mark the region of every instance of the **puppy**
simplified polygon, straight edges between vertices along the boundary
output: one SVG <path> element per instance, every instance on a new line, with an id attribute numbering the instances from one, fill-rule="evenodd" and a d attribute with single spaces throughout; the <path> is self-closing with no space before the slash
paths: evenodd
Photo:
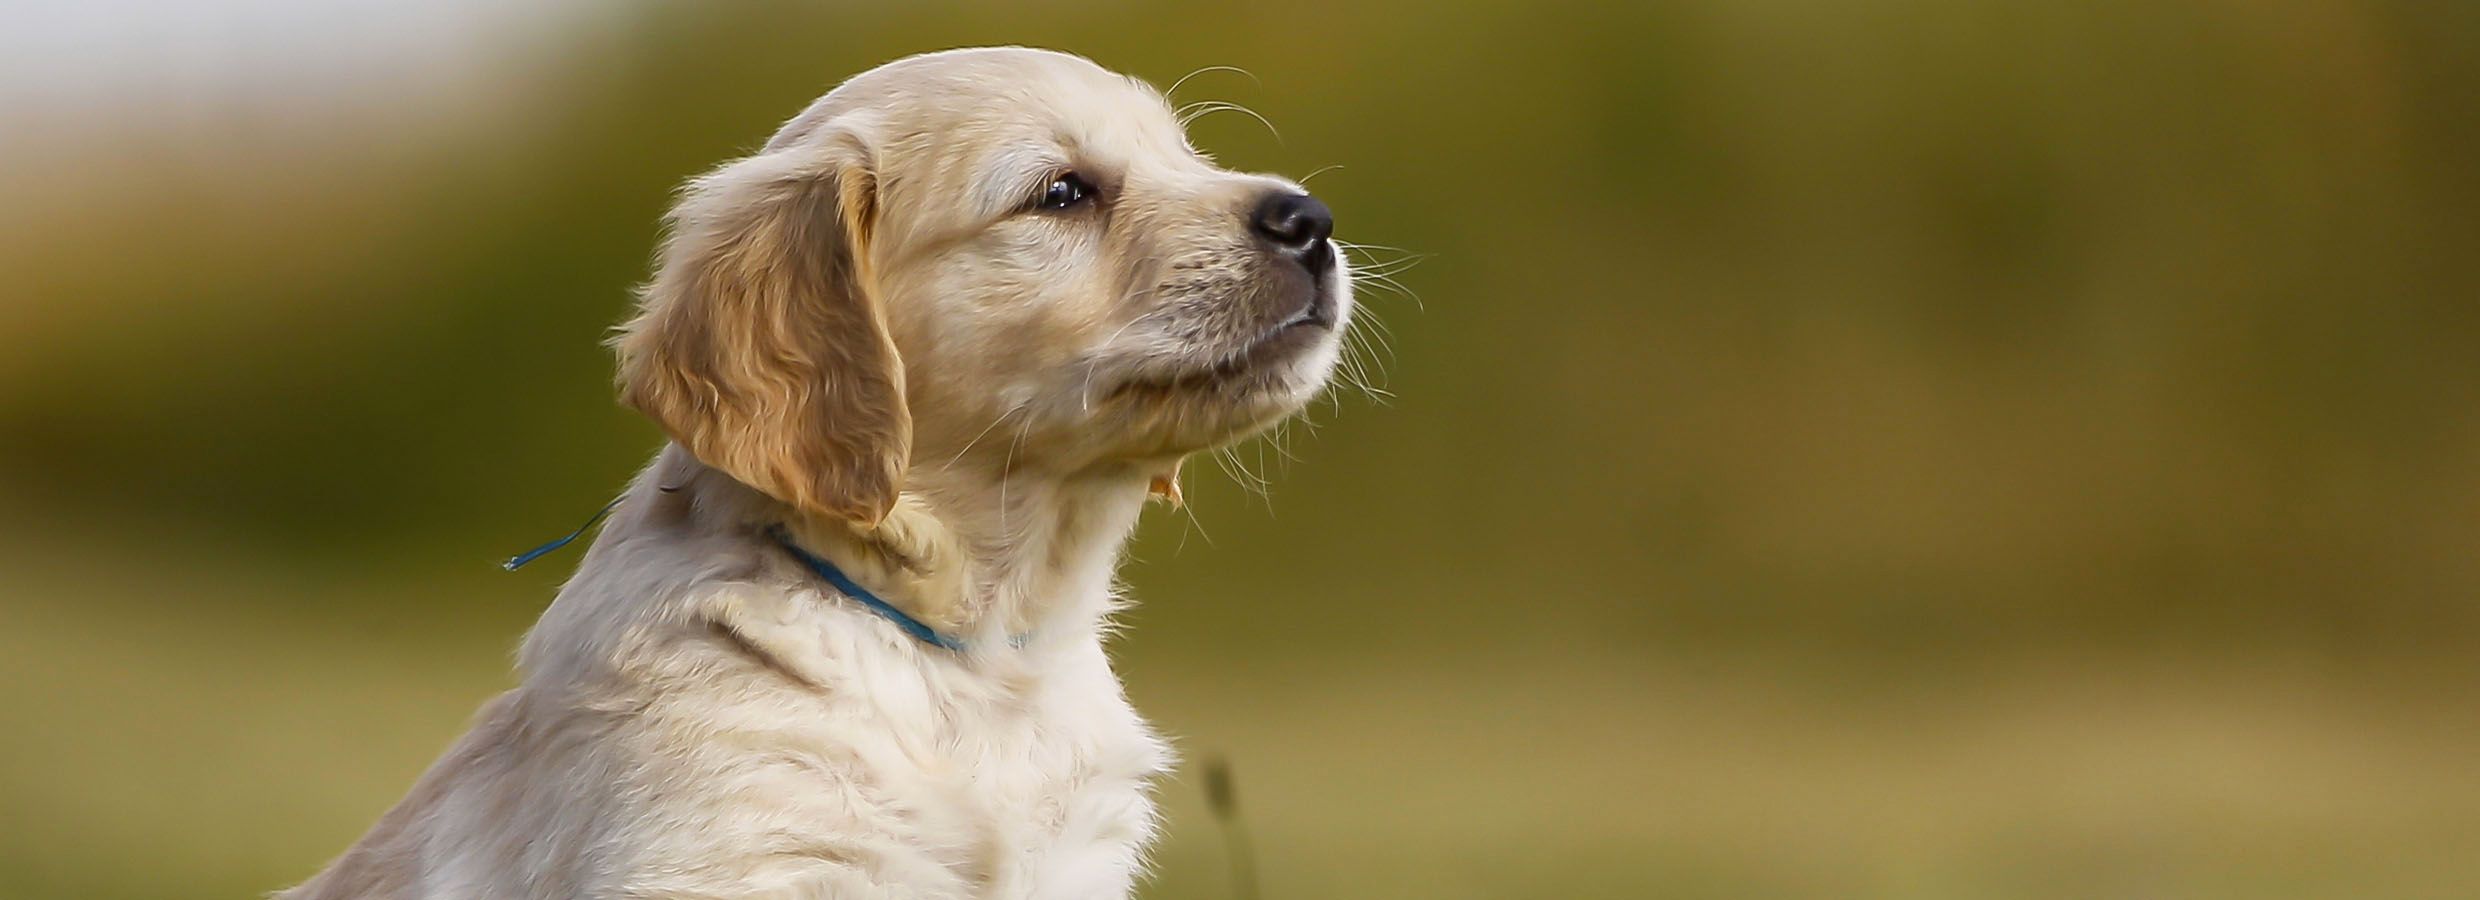
<path id="1" fill-rule="evenodd" d="M 1130 707 L 1103 651 L 1115 563 L 1150 491 L 1175 495 L 1180 460 L 1258 432 L 1302 408 L 1328 380 L 1353 306 L 1327 208 L 1289 180 L 1220 170 L 1192 149 L 1160 92 L 1071 55 L 1005 47 L 912 56 L 852 78 L 794 117 L 757 153 L 692 180 L 679 195 L 652 279 L 615 342 L 621 399 L 658 422 L 671 440 L 636 482 L 520 650 L 521 685 L 485 706 L 473 727 L 358 844 L 287 898 L 1123 898 L 1158 827 L 1148 783 L 1171 765 L 1171 750 Z"/>

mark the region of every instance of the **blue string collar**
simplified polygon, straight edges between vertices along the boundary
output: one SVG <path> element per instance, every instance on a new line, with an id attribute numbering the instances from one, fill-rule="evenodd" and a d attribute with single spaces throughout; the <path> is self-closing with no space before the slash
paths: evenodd
<path id="1" fill-rule="evenodd" d="M 573 532 L 557 538 L 504 561 L 500 566 L 507 571 L 515 571 L 523 566 L 573 543 L 610 514 L 621 503 L 622 497 L 615 497 L 591 516 Z"/>
<path id="2" fill-rule="evenodd" d="M 960 639 L 943 633 L 897 608 L 853 580 L 831 562 L 803 548 L 793 541 L 782 525 L 768 528 L 768 536 L 810 571 L 871 612 L 892 623 L 905 633 L 922 643 L 952 652 L 964 652 L 968 646 Z M 1011 642 L 1021 646 L 1024 637 L 1019 636 Z"/>
<path id="3" fill-rule="evenodd" d="M 968 645 L 960 639 L 944 633 L 904 612 L 853 580 L 831 562 L 799 546 L 780 524 L 767 528 L 767 535 L 807 569 L 868 610 L 895 625 L 906 634 L 922 643 L 952 652 L 964 652 Z M 621 501 L 616 497 L 574 531 L 502 562 L 502 568 L 512 571 L 573 543 L 606 517 Z M 1011 635 L 1010 645 L 1021 647 L 1028 641 L 1028 634 Z"/>

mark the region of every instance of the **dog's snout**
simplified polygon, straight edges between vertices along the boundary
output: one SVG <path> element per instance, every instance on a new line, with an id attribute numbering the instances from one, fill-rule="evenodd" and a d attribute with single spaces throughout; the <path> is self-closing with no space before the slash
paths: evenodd
<path id="1" fill-rule="evenodd" d="M 1322 274 L 1333 265 L 1333 251 L 1329 239 L 1334 228 L 1332 213 L 1325 204 L 1311 195 L 1286 191 L 1275 191 L 1265 196 L 1252 213 L 1251 226 L 1256 233 L 1285 255 L 1295 259 L 1314 274 Z"/>

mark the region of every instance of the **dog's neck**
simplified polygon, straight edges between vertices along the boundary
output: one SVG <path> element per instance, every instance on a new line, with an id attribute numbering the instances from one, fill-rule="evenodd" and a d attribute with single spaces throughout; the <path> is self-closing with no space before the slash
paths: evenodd
<path id="1" fill-rule="evenodd" d="M 799 546 L 824 559 L 904 613 L 970 646 L 1002 646 L 1019 639 L 1046 643 L 1097 636 L 1114 605 L 1112 579 L 1120 553 L 1149 494 L 1150 470 L 1139 466 L 1106 466 L 1073 473 L 985 470 L 965 465 L 917 468 L 906 474 L 906 487 L 892 512 L 872 529 L 826 517 L 806 516 L 756 495 L 673 446 L 656 465 L 691 475 L 705 490 L 738 488 L 746 504 L 738 517 L 758 528 L 780 524 Z"/>

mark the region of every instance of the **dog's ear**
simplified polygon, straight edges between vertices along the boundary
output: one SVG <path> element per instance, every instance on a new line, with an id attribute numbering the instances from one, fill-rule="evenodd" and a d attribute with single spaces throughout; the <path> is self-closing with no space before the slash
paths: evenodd
<path id="1" fill-rule="evenodd" d="M 895 504 L 912 438 L 902 371 L 866 266 L 878 190 L 863 147 L 846 135 L 824 136 L 729 163 L 688 183 L 667 217 L 668 234 L 636 314 L 614 338 L 621 400 L 651 417 L 699 460 L 798 510 L 874 526 Z"/>

